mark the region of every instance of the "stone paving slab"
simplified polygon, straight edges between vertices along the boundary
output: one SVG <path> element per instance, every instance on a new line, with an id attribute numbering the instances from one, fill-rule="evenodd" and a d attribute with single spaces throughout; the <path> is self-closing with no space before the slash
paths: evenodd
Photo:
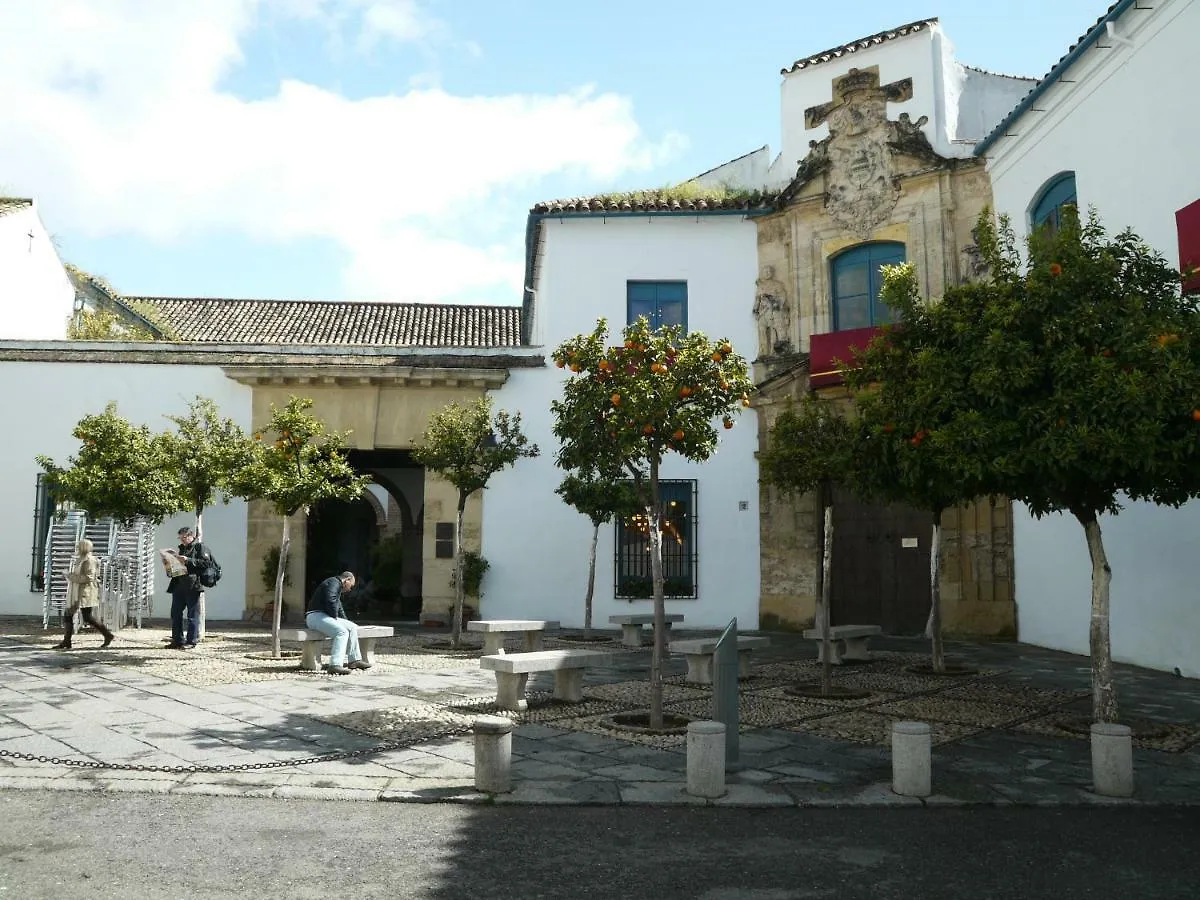
<path id="1" fill-rule="evenodd" d="M 727 774 L 727 794 L 712 802 L 685 794 L 685 735 L 651 736 L 615 731 L 603 722 L 614 711 L 646 707 L 649 649 L 623 651 L 585 677 L 584 705 L 552 702 L 549 678 L 532 679 L 529 712 L 496 711 L 494 676 L 478 669 L 479 646 L 449 654 L 429 645 L 445 637 L 416 631 L 391 638 L 375 668 L 345 678 L 299 672 L 297 659 L 265 660 L 266 636 L 216 628 L 195 652 L 164 650 L 162 629 L 125 630 L 111 649 L 56 653 L 48 649 L 58 633 L 0 621 L 5 683 L 0 689 L 0 750 L 131 765 L 173 767 L 173 771 L 62 767 L 0 756 L 0 789 L 85 790 L 417 802 L 797 806 L 1095 805 L 1115 802 L 1091 794 L 1087 736 L 1058 728 L 1062 714 L 1086 714 L 1089 668 L 1075 657 L 1017 645 L 952 644 L 952 654 L 980 668 L 977 676 L 964 679 L 933 678 L 906 670 L 923 656 L 924 642 L 883 639 L 870 664 L 838 668 L 835 682 L 870 689 L 871 697 L 853 701 L 791 696 L 787 687 L 819 676 L 814 644 L 791 635 L 773 635 L 751 678 L 741 682 L 740 764 Z M 1134 750 L 1138 799 L 1115 803 L 1200 805 L 1200 684 L 1118 665 L 1122 707 L 1139 721 L 1166 723 Z M 934 729 L 934 796 L 919 801 L 890 792 L 889 725 L 902 718 L 930 721 Z M 492 798 L 475 791 L 471 724 L 477 715 L 499 713 L 513 721 L 513 793 Z M 666 709 L 705 719 L 711 715 L 711 688 L 686 684 L 682 659 L 667 661 Z M 334 752 L 366 750 L 368 755 L 286 765 Z M 285 764 L 237 771 L 193 771 L 196 767 L 257 766 Z"/>

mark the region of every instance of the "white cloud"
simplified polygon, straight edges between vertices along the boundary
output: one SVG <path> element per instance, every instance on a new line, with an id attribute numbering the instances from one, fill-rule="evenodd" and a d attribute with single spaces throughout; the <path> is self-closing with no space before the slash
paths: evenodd
<path id="1" fill-rule="evenodd" d="M 628 99 L 587 87 L 553 95 L 455 96 L 431 86 L 354 101 L 317 85 L 286 79 L 265 99 L 243 100 L 223 89 L 223 80 L 243 59 L 247 36 L 265 21 L 285 17 L 358 30 L 358 44 L 378 50 L 380 41 L 422 41 L 445 28 L 409 0 L 41 0 L 0 6 L 0 32 L 12 36 L 0 58 L 0 175 L 39 196 L 56 231 L 97 236 L 132 234 L 167 240 L 209 231 L 280 241 L 317 237 L 335 242 L 346 254 L 345 286 L 352 295 L 396 298 L 398 282 L 406 299 L 448 299 L 462 292 L 503 286 L 505 302 L 515 302 L 520 285 L 520 235 L 497 236 L 497 209 L 528 207 L 536 198 L 538 179 L 564 172 L 589 180 L 609 180 L 656 165 L 679 148 L 678 135 L 654 143 L 641 132 Z M 404 279 L 396 279 L 397 260 L 403 260 Z"/>

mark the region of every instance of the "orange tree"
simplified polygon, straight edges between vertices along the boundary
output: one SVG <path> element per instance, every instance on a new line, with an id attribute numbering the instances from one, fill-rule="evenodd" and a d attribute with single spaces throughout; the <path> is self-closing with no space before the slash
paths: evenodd
<path id="1" fill-rule="evenodd" d="M 247 463 L 230 479 L 233 493 L 248 500 L 261 499 L 270 502 L 281 519 L 281 542 L 276 575 L 272 627 L 272 656 L 281 657 L 279 634 L 283 601 L 283 588 L 290 545 L 290 519 L 299 512 L 307 513 L 313 505 L 324 499 L 353 500 L 360 496 L 371 479 L 357 474 L 346 458 L 344 450 L 345 434 L 327 431 L 325 424 L 308 412 L 313 405 L 312 399 L 292 397 L 284 407 L 271 406 L 271 420 L 254 434 Z"/>
<path id="2" fill-rule="evenodd" d="M 745 361 L 725 338 L 713 342 L 700 332 L 683 333 L 676 327 L 651 330 L 644 316 L 625 329 L 622 343 L 610 346 L 607 321 L 600 319 L 592 333 L 575 336 L 559 346 L 552 355 L 556 365 L 571 370 L 560 400 L 553 401 L 554 432 L 562 444 L 555 462 L 566 470 L 587 470 L 597 458 L 609 457 L 636 483 L 645 474 L 646 487 L 643 496 L 649 532 L 655 625 L 651 673 L 650 727 L 662 726 L 662 668 L 665 626 L 659 472 L 666 454 L 674 452 L 693 462 L 706 461 L 718 445 L 717 422 L 725 429 L 732 428 L 739 406 L 749 406 L 750 381 Z"/>
<path id="3" fill-rule="evenodd" d="M 478 491 L 485 490 L 492 476 L 516 463 L 519 459 L 539 456 L 539 448 L 528 441 L 521 428 L 521 415 L 501 409 L 493 414 L 491 397 L 484 397 L 472 403 L 451 403 L 431 416 L 420 442 L 412 447 L 413 459 L 451 484 L 457 491 L 457 513 L 454 540 L 455 567 L 454 572 L 455 599 L 451 617 L 451 647 L 460 648 L 464 600 L 466 588 L 466 555 L 462 540 L 465 508 L 469 497 Z"/>
<path id="4" fill-rule="evenodd" d="M 616 517 L 623 517 L 633 514 L 640 505 L 634 486 L 624 480 L 622 471 L 617 466 L 598 464 L 587 469 L 572 471 L 566 475 L 556 491 L 563 500 L 589 519 L 593 527 L 589 558 L 588 579 L 584 603 L 584 640 L 591 640 L 591 633 L 596 562 L 599 528 Z"/>
<path id="5" fill-rule="evenodd" d="M 885 297 L 902 308 L 902 324 L 868 350 L 851 379 L 863 386 L 875 380 L 884 390 L 863 393 L 862 420 L 896 471 L 947 505 L 985 494 L 1003 494 L 1025 503 L 1035 517 L 1068 512 L 1082 525 L 1092 566 L 1090 644 L 1095 721 L 1116 722 L 1117 704 L 1112 674 L 1109 620 L 1111 571 L 1102 540 L 1099 516 L 1119 513 L 1126 498 L 1176 507 L 1200 494 L 1200 313 L 1195 299 L 1182 294 L 1180 274 L 1129 230 L 1110 238 L 1093 214 L 1085 223 L 1068 207 L 1058 230 L 1039 230 L 1030 239 L 1024 261 L 1006 219 L 997 228 L 985 212 L 978 225 L 979 246 L 990 271 L 985 282 L 951 289 L 937 304 L 920 305 L 911 271 L 890 272 Z M 914 374 L 908 400 L 885 387 L 898 368 Z"/>
<path id="6" fill-rule="evenodd" d="M 833 401 L 809 392 L 797 403 L 790 403 L 771 426 L 767 447 L 759 453 L 760 479 L 791 494 L 802 495 L 816 492 L 822 515 L 818 521 L 818 545 L 821 549 L 822 562 L 818 570 L 818 627 L 821 633 L 822 657 L 821 692 L 827 696 L 833 694 L 830 639 L 830 612 L 832 553 L 834 536 L 832 489 L 837 485 L 857 492 L 858 475 L 855 468 L 859 455 L 853 441 L 856 434 L 848 418 L 853 412 L 839 410 Z"/>
<path id="7" fill-rule="evenodd" d="M 68 466 L 62 467 L 46 456 L 35 457 L 45 471 L 49 489 L 57 500 L 71 502 L 94 518 L 111 517 L 126 524 L 141 516 L 156 524 L 187 507 L 187 498 L 172 479 L 164 477 L 164 446 L 162 436 L 153 434 L 147 426 L 135 426 L 118 414 L 116 403 L 109 403 L 103 413 L 82 417 L 72 435 L 81 442 L 77 455 L 68 458 Z"/>
<path id="8" fill-rule="evenodd" d="M 978 395 L 978 335 L 975 328 L 990 300 L 990 287 L 978 283 L 955 287 L 938 303 L 926 304 L 919 295 L 912 265 L 886 267 L 882 299 L 898 314 L 898 325 L 885 327 L 845 370 L 846 381 L 855 393 L 856 418 L 854 424 L 859 492 L 880 501 L 901 503 L 927 512 L 930 518 L 930 613 L 925 633 L 931 640 L 931 669 L 946 672 L 941 610 L 942 518 L 945 511 L 994 492 L 996 480 L 993 464 L 1000 441 L 997 431 L 1007 429 L 1007 423 L 994 419 Z"/>

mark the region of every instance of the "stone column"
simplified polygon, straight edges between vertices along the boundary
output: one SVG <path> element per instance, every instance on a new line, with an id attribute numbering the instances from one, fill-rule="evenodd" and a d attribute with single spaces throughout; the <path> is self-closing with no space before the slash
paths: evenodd
<path id="1" fill-rule="evenodd" d="M 928 723 L 912 722 L 897 722 L 893 726 L 892 737 L 893 791 L 901 796 L 928 797 L 931 792 L 931 728 Z"/>
<path id="2" fill-rule="evenodd" d="M 1093 781 L 1093 788 L 1096 793 L 1105 796 L 1129 798 L 1133 796 L 1134 788 L 1132 749 L 1132 732 L 1129 726 L 1105 723 L 1095 723 L 1090 726 Z"/>
<path id="3" fill-rule="evenodd" d="M 511 764 L 511 752 L 513 723 L 506 718 L 494 716 L 481 716 L 475 720 L 473 727 L 475 758 L 475 786 L 477 790 L 488 793 L 506 793 L 512 791 Z"/>
<path id="4" fill-rule="evenodd" d="M 716 798 L 725 794 L 725 724 L 713 721 L 698 721 L 689 723 L 687 737 L 687 792 L 695 797 Z"/>

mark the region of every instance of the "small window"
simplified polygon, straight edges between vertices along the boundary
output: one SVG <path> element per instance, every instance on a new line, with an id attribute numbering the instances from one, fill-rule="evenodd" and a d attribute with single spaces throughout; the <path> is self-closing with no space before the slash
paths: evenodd
<path id="1" fill-rule="evenodd" d="M 36 483 L 32 549 L 31 558 L 30 591 L 41 593 L 44 589 L 44 574 L 46 543 L 48 533 L 55 510 L 55 503 L 48 489 L 44 474 L 38 474 Z"/>
<path id="2" fill-rule="evenodd" d="M 627 285 L 627 324 L 631 324 L 641 317 L 646 317 L 654 330 L 666 325 L 676 326 L 687 332 L 687 283 L 683 281 L 653 282 L 649 281 L 629 281 Z"/>
<path id="3" fill-rule="evenodd" d="M 694 598 L 698 596 L 697 571 L 697 554 L 696 480 L 668 480 L 659 482 L 664 586 L 664 596 L 676 599 Z M 651 569 L 649 523 L 643 513 L 616 522 L 615 566 L 615 593 L 618 598 L 645 599 L 654 596 Z"/>
<path id="4" fill-rule="evenodd" d="M 435 526 L 435 558 L 444 559 L 454 558 L 454 540 L 455 524 L 450 522 L 437 522 Z"/>
<path id="5" fill-rule="evenodd" d="M 1031 207 L 1030 220 L 1032 228 L 1048 227 L 1055 232 L 1060 227 L 1063 208 L 1068 205 L 1077 205 L 1077 197 L 1074 173 L 1065 173 L 1055 177 L 1044 187 Z"/>
<path id="6" fill-rule="evenodd" d="M 861 245 L 843 252 L 833 258 L 830 264 L 833 307 L 834 331 L 840 331 L 877 326 L 894 321 L 893 311 L 879 299 L 883 281 L 881 266 L 902 263 L 905 259 L 905 246 L 894 241 Z"/>

